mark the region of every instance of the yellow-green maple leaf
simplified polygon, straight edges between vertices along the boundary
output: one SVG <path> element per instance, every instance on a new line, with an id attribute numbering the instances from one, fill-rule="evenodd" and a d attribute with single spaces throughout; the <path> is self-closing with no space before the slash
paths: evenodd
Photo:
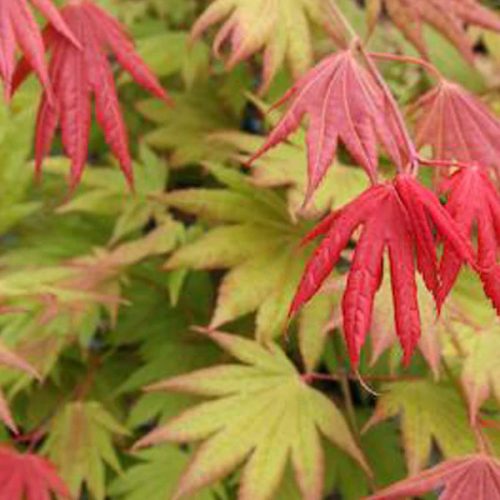
<path id="1" fill-rule="evenodd" d="M 402 436 L 408 470 L 410 474 L 416 474 L 428 465 L 434 440 L 446 458 L 475 452 L 475 442 L 473 433 L 468 423 L 466 410 L 456 390 L 452 387 L 429 380 L 417 380 L 392 383 L 384 386 L 384 391 L 370 420 L 368 427 L 389 418 L 400 416 Z"/>
<path id="2" fill-rule="evenodd" d="M 209 165 L 211 173 L 230 189 L 192 189 L 168 193 L 163 199 L 169 206 L 196 216 L 211 226 L 202 236 L 180 248 L 171 256 L 166 266 L 168 270 L 187 268 L 201 270 L 227 269 L 218 291 L 217 303 L 211 323 L 211 328 L 217 328 L 256 311 L 256 335 L 262 341 L 282 335 L 287 322 L 289 308 L 307 258 L 308 252 L 298 246 L 309 229 L 309 224 L 293 221 L 282 198 L 273 191 L 252 186 L 248 178 L 235 171 L 217 166 Z"/>
<path id="3" fill-rule="evenodd" d="M 320 1 L 316 0 L 215 0 L 207 9 L 193 26 L 192 35 L 196 39 L 211 26 L 228 17 L 214 40 L 213 48 L 215 55 L 219 55 L 221 46 L 228 40 L 231 45 L 231 54 L 227 64 L 229 68 L 258 52 L 264 51 L 262 91 L 265 91 L 282 65 L 286 61 L 295 77 L 302 75 L 313 63 L 313 53 L 310 21 L 321 23 Z"/>
<path id="4" fill-rule="evenodd" d="M 500 342 L 500 324 L 498 320 L 495 320 L 491 327 L 478 332 L 474 332 L 469 343 L 469 347 L 467 356 L 463 365 L 462 378 L 463 384 L 469 399 L 470 418 L 474 420 L 482 404 L 492 395 L 500 402 L 500 366 L 499 362 Z"/>
<path id="5" fill-rule="evenodd" d="M 340 411 L 326 396 L 308 386 L 281 349 L 274 344 L 264 347 L 250 340 L 218 332 L 210 333 L 212 339 L 242 363 L 218 366 L 171 379 L 152 386 L 151 390 L 192 393 L 216 399 L 201 404 L 181 414 L 139 441 L 138 448 L 166 442 L 186 443 L 203 441 L 181 478 L 174 498 L 190 498 L 193 493 L 227 475 L 244 461 L 239 496 L 240 500 L 270 500 L 277 489 L 290 457 L 304 499 L 315 500 L 322 498 L 324 467 L 324 454 L 320 436 L 323 436 L 354 458 L 363 467 L 367 469 L 362 453 L 356 444 Z"/>
<path id="6" fill-rule="evenodd" d="M 120 471 L 121 467 L 112 442 L 114 436 L 126 435 L 127 431 L 97 402 L 82 402 L 78 401 L 66 404 L 53 420 L 50 425 L 48 439 L 44 445 L 43 450 L 57 467 L 73 494 L 77 497 L 84 482 L 95 500 L 104 500 L 106 493 L 106 464 L 116 471 Z"/>

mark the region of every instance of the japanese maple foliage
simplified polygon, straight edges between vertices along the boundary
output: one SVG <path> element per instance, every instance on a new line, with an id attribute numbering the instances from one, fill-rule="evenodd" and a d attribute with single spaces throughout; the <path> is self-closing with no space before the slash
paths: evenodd
<path id="1" fill-rule="evenodd" d="M 415 278 L 415 267 L 414 254 L 417 254 L 417 266 L 421 272 L 428 287 L 435 293 L 438 285 L 437 264 L 433 231 L 437 231 L 462 259 L 473 264 L 472 251 L 452 219 L 440 205 L 436 197 L 407 175 L 399 175 L 394 182 L 374 186 L 341 210 L 335 217 L 315 231 L 312 236 L 326 235 L 308 264 L 291 307 L 292 315 L 316 294 L 333 269 L 356 229 L 362 225 L 362 232 L 356 247 L 343 299 L 343 327 L 352 363 L 357 366 L 361 348 L 371 325 L 374 297 L 381 284 L 383 273 L 383 254 L 386 249 L 389 257 L 396 329 L 408 363 L 420 337 L 420 319 Z"/>
<path id="2" fill-rule="evenodd" d="M 50 94 L 50 82 L 44 56 L 44 45 L 40 31 L 33 15 L 30 10 L 27 0 L 3 0 L 0 7 L 0 76 L 4 82 L 6 96 L 10 98 L 13 74 L 15 70 L 16 41 L 46 90 Z M 33 3 L 59 33 L 75 46 L 80 46 L 51 0 L 32 0 Z"/>
<path id="3" fill-rule="evenodd" d="M 137 83 L 160 99 L 169 102 L 169 98 L 156 78 L 136 52 L 131 41 L 120 24 L 102 9 L 89 0 L 71 2 L 61 10 L 61 16 L 80 42 L 82 49 L 77 48 L 50 26 L 46 30 L 45 36 L 47 49 L 53 52 L 49 68 L 54 95 L 55 105 L 51 103 L 50 94 L 45 91 L 40 104 L 37 121 L 35 148 L 36 170 L 40 171 L 44 157 L 48 152 L 59 124 L 64 148 L 71 161 L 70 187 L 74 188 L 80 180 L 87 159 L 91 117 L 91 100 L 94 96 L 96 118 L 105 135 L 106 140 L 128 181 L 132 185 L 133 175 L 126 128 L 121 112 L 112 70 L 107 57 L 108 53 L 113 54 L 118 62 L 133 78 Z M 17 71 L 15 85 L 19 85 L 31 71 L 30 66 L 27 60 L 21 62 Z"/>
<path id="4" fill-rule="evenodd" d="M 478 261 L 485 292 L 490 298 L 500 315 L 500 265 L 498 261 L 498 255 L 500 251 L 500 198 L 495 187 L 484 170 L 477 166 L 472 167 L 460 169 L 451 177 L 443 183 L 442 190 L 449 195 L 446 207 L 448 211 L 461 227 L 464 234 L 472 236 L 473 228 L 477 226 L 477 245 Z M 446 243 L 441 264 L 442 285 L 438 299 L 442 302 L 453 286 L 463 263 L 450 245 Z"/>
<path id="5" fill-rule="evenodd" d="M 279 104 L 291 100 L 289 108 L 271 133 L 263 146 L 251 159 L 250 163 L 286 139 L 298 129 L 305 114 L 309 119 L 309 126 L 307 135 L 309 180 L 306 199 L 309 199 L 320 183 L 335 157 L 339 143 L 343 143 L 356 162 L 362 166 L 373 181 L 377 179 L 378 157 L 377 144 L 382 145 L 396 165 L 401 166 L 405 163 L 405 153 L 403 141 L 397 128 L 394 115 L 381 88 L 368 70 L 357 61 L 354 50 L 344 50 L 326 58 L 297 82 L 285 95 Z"/>
<path id="6" fill-rule="evenodd" d="M 49 500 L 53 495 L 60 499 L 70 499 L 70 493 L 67 487 L 63 481 L 58 475 L 56 468 L 47 460 L 41 457 L 31 453 L 19 453 L 15 450 L 2 445 L 0 448 L 0 491 L 1 497 L 6 499 L 45 500 Z"/>
<path id="7" fill-rule="evenodd" d="M 438 498 L 442 500 L 489 500 L 500 498 L 500 462 L 496 459 L 487 455 L 479 454 L 460 458 L 452 459 L 442 463 L 437 466 L 422 473 L 404 480 L 372 495 L 366 500 L 381 500 L 402 499 L 410 497 L 423 495 L 444 488 Z"/>
<path id="8" fill-rule="evenodd" d="M 412 108 L 417 118 L 416 125 L 416 144 L 418 148 L 428 145 L 432 147 L 434 158 L 445 160 L 457 160 L 461 162 L 480 164 L 493 170 L 498 177 L 500 173 L 500 145 L 498 139 L 500 132 L 500 122 L 480 100 L 457 84 L 442 79 L 437 86 L 419 98 Z"/>
<path id="9" fill-rule="evenodd" d="M 500 32 L 500 18 L 491 11 L 480 5 L 479 0 L 367 0 L 372 10 L 372 20 L 378 16 L 373 14 L 375 10 L 379 15 L 383 4 L 388 14 L 407 39 L 417 48 L 422 55 L 428 57 L 428 51 L 423 32 L 424 24 L 429 24 L 445 36 L 469 61 L 473 61 L 472 42 L 467 36 L 464 26 L 473 25 Z"/>

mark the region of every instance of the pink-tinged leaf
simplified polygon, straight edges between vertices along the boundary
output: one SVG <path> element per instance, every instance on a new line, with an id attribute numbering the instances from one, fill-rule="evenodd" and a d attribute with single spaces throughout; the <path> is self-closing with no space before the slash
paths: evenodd
<path id="1" fill-rule="evenodd" d="M 410 497 L 420 496 L 444 488 L 438 497 L 442 500 L 492 500 L 500 497 L 500 462 L 495 458 L 480 454 L 465 457 L 452 459 L 442 463 L 435 467 L 393 485 L 370 496 L 365 500 L 381 500 L 404 499 Z"/>
<path id="2" fill-rule="evenodd" d="M 351 51 L 347 50 L 326 58 L 299 80 L 280 102 L 291 101 L 288 109 L 271 133 L 263 147 L 250 159 L 251 163 L 269 150 L 285 140 L 298 129 L 304 116 L 309 116 L 309 125 L 307 137 L 308 155 L 308 187 L 306 199 L 309 199 L 314 191 L 318 187 L 336 155 L 338 144 L 343 143 L 351 155 L 366 171 L 373 181 L 377 176 L 378 160 L 377 146 L 381 143 L 397 165 L 402 166 L 404 160 L 403 147 L 394 124 L 394 118 L 381 89 L 368 71 L 360 65 Z"/>
<path id="3" fill-rule="evenodd" d="M 68 488 L 59 476 L 56 469 L 53 464 L 41 457 L 31 453 L 22 454 L 13 449 L 3 446 L 0 449 L 0 497 L 5 499 L 44 500 L 48 500 L 54 496 L 59 499 L 69 499 L 71 496 Z"/>
<path id="4" fill-rule="evenodd" d="M 111 52 L 126 70 L 130 72 L 136 81 L 147 90 L 166 101 L 167 96 L 156 78 L 146 66 L 135 51 L 131 42 L 118 22 L 88 0 L 66 5 L 61 11 L 62 19 L 82 45 L 80 49 L 54 29 L 46 31 L 47 47 L 53 52 L 50 64 L 50 75 L 54 90 L 55 108 L 50 108 L 49 94 L 45 91 L 38 113 L 35 147 L 36 166 L 38 173 L 41 169 L 43 158 L 49 151 L 56 129 L 60 126 L 64 149 L 71 162 L 70 186 L 73 190 L 79 182 L 87 161 L 92 111 L 91 102 L 94 96 L 97 120 L 113 153 L 117 158 L 130 186 L 133 181 L 132 164 L 129 151 L 126 127 L 120 108 L 110 64 L 106 55 Z M 29 62 L 25 58 L 19 65 L 15 80 L 16 88 L 30 73 Z"/>
<path id="5" fill-rule="evenodd" d="M 479 0 L 383 0 L 387 13 L 404 35 L 418 50 L 424 57 L 428 57 L 427 46 L 423 34 L 424 24 L 429 24 L 450 41 L 463 55 L 469 62 L 473 62 L 474 58 L 473 51 L 473 41 L 467 37 L 465 29 L 466 25 L 475 25 L 493 31 L 500 31 L 500 19 L 496 13 L 480 5 Z"/>
<path id="6" fill-rule="evenodd" d="M 484 171 L 478 167 L 461 169 L 443 183 L 442 189 L 448 196 L 447 211 L 460 227 L 463 234 L 468 237 L 472 237 L 473 229 L 477 227 L 477 250 L 480 275 L 486 293 L 500 315 L 500 266 L 497 262 L 500 248 L 500 197 L 495 187 Z M 455 283 L 464 260 L 457 252 L 453 246 L 446 242 L 441 263 L 442 285 L 439 296 L 441 302 L 443 302 Z"/>
<path id="7" fill-rule="evenodd" d="M 417 148 L 428 144 L 432 147 L 434 157 L 441 160 L 456 160 L 461 162 L 477 164 L 493 169 L 497 177 L 500 175 L 500 145 L 498 139 L 500 132 L 500 123 L 487 107 L 476 97 L 458 85 L 442 80 L 439 85 L 420 98 L 412 107 L 417 117 L 416 128 L 416 138 Z"/>

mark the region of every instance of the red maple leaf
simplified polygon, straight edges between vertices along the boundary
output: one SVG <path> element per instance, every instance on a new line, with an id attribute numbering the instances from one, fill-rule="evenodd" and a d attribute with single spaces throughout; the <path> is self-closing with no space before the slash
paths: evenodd
<path id="1" fill-rule="evenodd" d="M 52 499 L 52 494 L 60 498 L 70 498 L 70 493 L 67 487 L 59 476 L 54 465 L 47 460 L 34 454 L 28 453 L 23 454 L 19 453 L 15 450 L 5 446 L 0 446 L 0 497 L 4 499 L 47 500 Z"/>
<path id="2" fill-rule="evenodd" d="M 449 213 L 460 226 L 464 234 L 472 236 L 473 228 L 477 226 L 477 244 L 478 262 L 480 269 L 480 275 L 483 282 L 485 291 L 500 315 L 500 266 L 497 261 L 500 247 L 500 197 L 495 187 L 484 171 L 478 167 L 460 169 L 450 178 L 446 180 L 442 187 L 444 192 L 449 193 L 446 207 Z M 439 294 L 439 301 L 443 302 L 456 281 L 459 272 L 462 266 L 462 262 L 451 247 L 445 243 L 443 257 L 441 263 L 442 287 Z"/>
<path id="3" fill-rule="evenodd" d="M 119 64 L 128 71 L 137 83 L 159 98 L 168 101 L 168 97 L 156 78 L 135 51 L 133 44 L 120 24 L 103 10 L 88 0 L 82 0 L 68 5 L 62 9 L 61 14 L 64 20 L 81 42 L 82 50 L 77 49 L 62 36 L 49 26 L 45 34 L 47 48 L 53 51 L 49 69 L 55 96 L 55 106 L 51 105 L 46 91 L 43 96 L 39 109 L 36 128 L 35 155 L 37 172 L 40 172 L 44 157 L 50 148 L 57 126 L 61 127 L 63 147 L 72 162 L 70 184 L 73 189 L 79 181 L 87 159 L 91 116 L 91 99 L 94 95 L 96 118 L 103 131 L 107 142 L 120 164 L 121 168 L 131 185 L 133 181 L 132 166 L 125 123 L 122 116 L 112 72 L 106 53 L 112 52 Z M 17 87 L 31 71 L 27 60 L 21 62 L 15 80 Z"/>
<path id="4" fill-rule="evenodd" d="M 401 481 L 370 496 L 365 500 L 385 500 L 400 499 L 423 495 L 429 492 L 434 492 L 441 488 L 445 488 L 439 496 L 440 500 L 491 500 L 500 498 L 500 462 L 496 459 L 486 455 L 478 454 L 449 460 L 419 474 Z"/>
<path id="5" fill-rule="evenodd" d="M 427 48 L 423 34 L 423 24 L 428 23 L 445 36 L 469 61 L 473 62 L 473 42 L 466 36 L 465 25 L 476 25 L 494 31 L 500 31 L 500 19 L 494 12 L 480 5 L 479 0 L 384 0 L 387 12 L 395 24 L 409 41 L 415 46 L 424 57 L 428 57 Z"/>
<path id="6" fill-rule="evenodd" d="M 307 135 L 309 180 L 306 200 L 310 197 L 321 181 L 335 157 L 339 142 L 343 143 L 351 155 L 366 171 L 372 180 L 376 180 L 378 164 L 377 142 L 382 144 L 396 165 L 404 166 L 403 141 L 397 128 L 394 115 L 383 92 L 369 71 L 358 63 L 352 51 L 345 50 L 328 57 L 311 70 L 289 90 L 278 104 L 279 105 L 293 98 L 288 110 L 276 126 L 261 149 L 251 158 L 250 163 L 286 139 L 298 129 L 304 116 L 309 115 L 309 126 Z"/>
<path id="7" fill-rule="evenodd" d="M 372 322 L 374 297 L 381 284 L 383 269 L 383 254 L 386 249 L 389 255 L 396 330 L 405 354 L 405 362 L 408 363 L 420 337 L 420 319 L 416 288 L 414 254 L 417 253 L 417 264 L 424 277 L 427 285 L 437 286 L 437 263 L 434 237 L 431 233 L 435 230 L 466 262 L 473 263 L 472 249 L 449 214 L 441 206 L 434 194 L 421 186 L 411 176 L 399 175 L 393 183 L 375 185 L 366 191 L 358 198 L 330 217 L 313 231 L 311 238 L 324 234 L 324 238 L 308 263 L 290 310 L 292 315 L 316 294 L 333 269 L 354 232 L 362 226 L 361 235 L 357 243 L 343 299 L 343 327 L 352 364 L 358 365 L 360 351 Z"/>
<path id="8" fill-rule="evenodd" d="M 4 82 L 6 98 L 10 98 L 11 93 L 12 81 L 15 69 L 16 41 L 46 90 L 50 93 L 50 82 L 44 56 L 44 44 L 36 21 L 30 10 L 27 0 L 2 0 L 0 18 L 0 76 Z M 51 0 L 32 0 L 33 4 L 40 10 L 55 29 L 75 45 L 79 45 Z"/>
<path id="9" fill-rule="evenodd" d="M 421 97 L 413 106 L 417 116 L 416 129 L 416 144 L 419 149 L 426 144 L 432 146 L 434 157 L 441 160 L 455 160 L 468 163 L 476 163 L 495 169 L 496 175 L 500 175 L 500 123 L 485 105 L 478 99 L 457 84 L 442 80 L 436 87 Z"/>

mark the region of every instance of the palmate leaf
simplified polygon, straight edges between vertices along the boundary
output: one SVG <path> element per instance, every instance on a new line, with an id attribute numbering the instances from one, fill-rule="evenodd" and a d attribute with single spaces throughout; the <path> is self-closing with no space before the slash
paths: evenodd
<path id="1" fill-rule="evenodd" d="M 370 427 L 385 419 L 400 416 L 402 437 L 406 458 L 407 467 L 410 474 L 414 474 L 422 470 L 428 463 L 434 441 L 446 458 L 471 453 L 475 451 L 475 441 L 473 432 L 469 425 L 466 410 L 457 392 L 450 386 L 430 380 L 416 380 L 418 381 L 392 383 L 384 386 L 384 392 L 378 401 L 376 409 L 368 425 Z"/>
<path id="2" fill-rule="evenodd" d="M 139 451 L 133 455 L 140 461 L 138 463 L 130 467 L 118 478 L 111 484 L 108 493 L 113 496 L 115 495 L 124 500 L 142 500 L 146 497 L 150 500 L 171 500 L 182 472 L 188 464 L 190 455 L 171 445 L 166 445 Z M 190 500 L 214 500 L 214 496 L 211 490 L 204 490 L 196 494 L 190 495 Z"/>
<path id="3" fill-rule="evenodd" d="M 344 145 L 357 164 L 363 167 L 372 181 L 376 181 L 379 161 L 378 154 L 378 145 L 383 146 L 393 162 L 403 169 L 407 152 L 404 147 L 405 143 L 397 127 L 394 112 L 388 105 L 387 99 L 379 84 L 374 77 L 358 60 L 354 50 L 349 49 L 334 54 L 324 59 L 298 81 L 285 95 L 278 104 L 290 102 L 289 107 L 281 119 L 273 129 L 264 144 L 251 158 L 250 164 L 271 149 L 286 140 L 291 134 L 299 129 L 301 122 L 306 115 L 309 119 L 307 134 L 308 160 L 308 185 L 306 195 L 306 201 L 310 198 L 323 179 L 335 157 L 340 143 Z"/>
<path id="4" fill-rule="evenodd" d="M 76 48 L 50 26 L 45 33 L 47 49 L 53 51 L 49 71 L 54 90 L 55 107 L 51 104 L 48 94 L 44 93 L 39 107 L 36 131 L 35 150 L 36 169 L 40 172 L 44 158 L 50 150 L 58 125 L 61 129 L 62 140 L 65 152 L 71 160 L 71 171 L 70 184 L 73 189 L 81 178 L 87 159 L 92 110 L 91 102 L 94 97 L 96 119 L 103 131 L 107 142 L 129 183 L 133 182 L 132 166 L 125 123 L 120 108 L 113 76 L 107 54 L 113 54 L 119 63 L 139 85 L 160 99 L 168 101 L 168 97 L 158 81 L 136 52 L 132 42 L 118 22 L 90 0 L 67 4 L 61 11 L 61 15 L 82 45 L 81 49 Z M 31 65 L 25 60 L 20 63 L 16 73 L 15 86 L 17 86 L 30 74 Z"/>
<path id="5" fill-rule="evenodd" d="M 491 111 L 475 96 L 467 91 L 459 85 L 442 79 L 437 86 L 422 96 L 413 104 L 411 111 L 416 117 L 416 143 L 419 148 L 428 145 L 432 147 L 434 158 L 442 160 L 456 160 L 473 164 L 478 164 L 487 169 L 491 169 L 496 175 L 500 175 L 500 150 L 497 139 L 500 132 L 500 123 Z"/>
<path id="6" fill-rule="evenodd" d="M 168 106 L 164 103 L 153 99 L 141 101 L 137 104 L 137 111 L 155 125 L 154 129 L 144 135 L 144 140 L 147 144 L 156 149 L 171 152 L 170 162 L 173 167 L 178 167 L 204 161 L 224 161 L 235 149 L 223 143 L 212 140 L 211 135 L 219 131 L 237 129 L 240 125 L 240 119 L 237 113 L 220 96 L 220 88 L 212 82 L 195 85 L 191 90 L 181 93 L 172 93 L 175 103 L 174 108 Z"/>
<path id="7" fill-rule="evenodd" d="M 214 331 L 210 337 L 242 363 L 217 366 L 155 384 L 150 390 L 185 392 L 217 398 L 190 409 L 140 440 L 136 446 L 141 447 L 167 442 L 181 442 L 203 441 L 181 478 L 174 498 L 185 497 L 227 475 L 242 462 L 246 460 L 240 485 L 239 498 L 257 500 L 271 499 L 283 474 L 290 454 L 298 483 L 304 498 L 312 500 L 322 498 L 324 467 L 324 456 L 320 437 L 322 435 L 357 460 L 362 467 L 368 468 L 340 412 L 328 398 L 308 386 L 282 351 L 275 344 L 265 348 L 252 341 Z"/>
<path id="8" fill-rule="evenodd" d="M 495 458 L 486 455 L 478 454 L 446 461 L 413 477 L 406 479 L 372 495 L 366 500 L 391 500 L 424 495 L 426 493 L 435 491 L 442 488 L 439 498 L 443 500 L 468 500 L 472 499 L 483 500 L 488 500 L 500 497 L 500 462 Z"/>
<path id="9" fill-rule="evenodd" d="M 462 377 L 462 382 L 468 397 L 470 414 L 471 421 L 475 421 L 478 412 L 481 406 L 490 396 L 494 396 L 500 402 L 500 368 L 498 362 L 498 354 L 500 347 L 500 323 L 496 319 L 491 326 L 478 332 L 474 332 L 467 343 L 467 355 L 463 364 Z"/>
<path id="10" fill-rule="evenodd" d="M 120 471 L 121 467 L 112 442 L 114 436 L 122 436 L 127 434 L 126 430 L 104 409 L 100 403 L 91 401 L 66 403 L 51 422 L 48 437 L 41 452 L 48 455 L 54 464 L 56 464 L 73 495 L 78 496 L 84 482 L 96 500 L 104 500 L 106 494 L 105 483 L 106 485 L 105 468 L 106 464 L 116 471 Z"/>
<path id="11" fill-rule="evenodd" d="M 463 259 L 474 265 L 473 251 L 452 219 L 440 205 L 438 199 L 410 176 L 401 174 L 391 183 L 374 185 L 345 207 L 325 218 L 308 236 L 306 240 L 311 241 L 320 236 L 324 237 L 307 264 L 289 312 L 293 315 L 319 291 L 339 260 L 342 252 L 358 228 L 363 227 L 355 250 L 342 303 L 343 327 L 352 365 L 358 365 L 361 348 L 365 342 L 372 320 L 374 299 L 383 279 L 383 257 L 386 251 L 389 257 L 394 311 L 395 328 L 404 352 L 404 361 L 408 364 L 421 336 L 421 323 L 415 277 L 416 269 L 419 270 L 428 289 L 436 295 L 439 283 L 435 243 L 433 231 L 437 231 Z"/>
<path id="12" fill-rule="evenodd" d="M 215 328 L 256 311 L 256 332 L 259 339 L 263 340 L 275 337 L 283 332 L 287 319 L 287 313 L 307 255 L 298 245 L 307 231 L 307 224 L 292 221 L 284 200 L 273 191 L 252 186 L 247 177 L 235 171 L 212 165 L 207 166 L 218 181 L 228 187 L 223 189 L 193 189 L 168 193 L 163 199 L 169 206 L 198 217 L 199 221 L 206 222 L 212 226 L 202 236 L 178 249 L 169 259 L 166 266 L 167 270 L 182 269 L 228 269 L 219 288 L 217 303 L 211 324 Z"/>
<path id="13" fill-rule="evenodd" d="M 289 64 L 294 76 L 298 78 L 312 65 L 313 56 L 310 21 L 314 21 L 318 24 L 322 23 L 320 4 L 317 0 L 215 0 L 202 15 L 192 28 L 192 37 L 197 38 L 211 26 L 228 17 L 214 40 L 213 50 L 216 55 L 220 55 L 222 45 L 229 40 L 231 47 L 231 54 L 227 63 L 228 69 L 263 49 L 263 60 L 262 91 L 266 91 L 274 77 L 285 61 Z"/>
<path id="14" fill-rule="evenodd" d="M 48 500 L 53 496 L 58 499 L 68 499 L 70 495 L 68 488 L 60 477 L 54 465 L 47 460 L 41 457 L 31 453 L 19 453 L 15 450 L 2 445 L 0 448 L 0 496 L 5 499 L 42 500 Z"/>
<path id="15" fill-rule="evenodd" d="M 464 26 L 469 25 L 474 25 L 495 31 L 500 31 L 500 19 L 497 14 L 481 5 L 479 0 L 368 0 L 368 21 L 372 26 L 380 13 L 383 5 L 394 23 L 423 56 L 428 57 L 428 51 L 423 35 L 424 24 L 429 24 L 450 41 L 469 61 L 473 61 L 473 43 L 467 36 Z"/>

